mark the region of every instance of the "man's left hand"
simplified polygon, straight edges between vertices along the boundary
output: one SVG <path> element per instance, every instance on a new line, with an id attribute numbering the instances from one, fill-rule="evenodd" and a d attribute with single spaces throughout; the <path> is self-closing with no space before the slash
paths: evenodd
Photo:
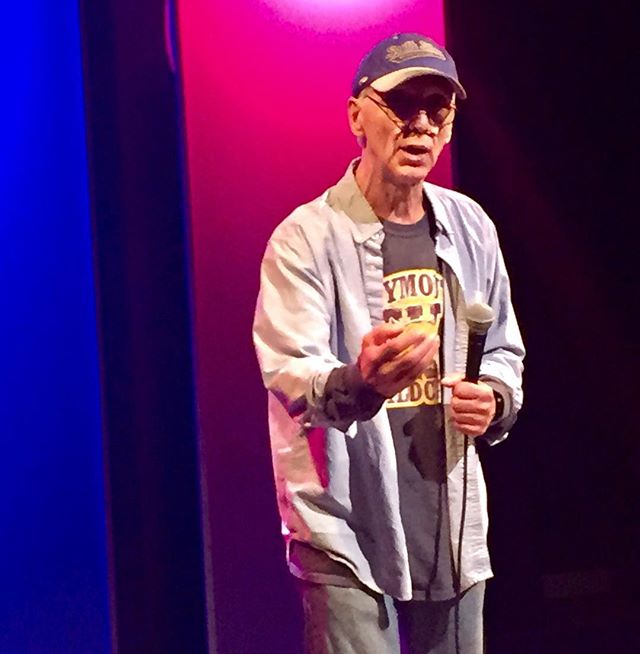
<path id="1" fill-rule="evenodd" d="M 495 414 L 496 407 L 493 389 L 487 384 L 480 381 L 476 383 L 465 381 L 463 373 L 455 373 L 444 376 L 441 381 L 442 385 L 452 389 L 451 410 L 451 417 L 457 429 L 466 435 L 476 437 L 484 434 Z"/>

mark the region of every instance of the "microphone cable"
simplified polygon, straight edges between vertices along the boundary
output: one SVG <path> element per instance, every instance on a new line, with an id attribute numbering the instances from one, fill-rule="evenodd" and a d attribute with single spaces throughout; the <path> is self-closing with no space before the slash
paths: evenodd
<path id="1" fill-rule="evenodd" d="M 466 367 L 465 380 L 474 383 L 478 383 L 480 365 L 487 333 L 495 318 L 495 313 L 490 306 L 482 302 L 481 293 L 476 293 L 474 301 L 467 309 L 466 319 L 469 330 L 469 336 Z M 462 549 L 468 497 L 468 451 L 470 444 L 469 437 L 465 433 L 464 438 L 462 483 L 462 501 L 456 562 L 456 572 L 454 576 L 455 590 L 456 595 L 454 611 L 454 626 L 455 648 L 456 654 L 462 654 L 460 647 L 460 605 L 462 597 L 461 585 L 462 575 Z"/>
<path id="2" fill-rule="evenodd" d="M 468 457 L 469 437 L 465 434 L 464 439 L 463 464 L 463 477 L 462 502 L 456 562 L 456 573 L 454 576 L 456 598 L 454 610 L 454 626 L 455 648 L 456 654 L 461 654 L 460 645 L 460 604 L 462 595 L 461 590 L 462 558 L 462 547 L 467 504 L 468 470 Z"/>

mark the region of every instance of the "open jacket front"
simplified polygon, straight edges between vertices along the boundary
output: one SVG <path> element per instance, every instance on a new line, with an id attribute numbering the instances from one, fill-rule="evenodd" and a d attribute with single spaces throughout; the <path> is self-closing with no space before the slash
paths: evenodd
<path id="1" fill-rule="evenodd" d="M 401 599 L 411 599 L 412 592 L 405 538 L 400 517 L 395 450 L 385 405 L 370 420 L 336 424 L 325 411 L 323 389 L 333 368 L 356 362 L 364 335 L 381 322 L 384 302 L 382 249 L 384 230 L 354 181 L 353 162 L 340 182 L 314 201 L 298 208 L 276 228 L 267 247 L 261 271 L 261 289 L 254 322 L 254 340 L 264 381 L 269 393 L 269 423 L 278 503 L 286 538 L 305 541 L 347 565 L 368 588 Z M 512 391 L 502 420 L 492 425 L 484 438 L 493 443 L 504 438 L 522 402 L 521 377 L 524 349 L 511 304 L 508 279 L 493 224 L 478 204 L 458 193 L 425 182 L 424 191 L 434 211 L 436 226 L 436 251 L 446 283 L 443 341 L 443 374 L 465 370 L 468 333 L 465 312 L 478 293 L 494 309 L 496 318 L 488 333 L 480 375 L 502 381 Z M 486 543 L 487 517 L 485 483 L 473 439 L 468 439 L 466 508 L 460 581 L 462 590 L 492 575 Z M 446 418 L 447 483 L 453 552 L 457 551 L 462 506 L 464 437 Z M 450 390 L 444 389 L 443 400 L 446 417 L 449 411 Z"/>

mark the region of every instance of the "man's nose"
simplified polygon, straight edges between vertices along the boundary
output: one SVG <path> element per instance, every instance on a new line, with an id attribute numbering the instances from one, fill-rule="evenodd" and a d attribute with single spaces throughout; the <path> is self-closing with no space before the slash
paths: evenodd
<path id="1" fill-rule="evenodd" d="M 430 120 L 425 110 L 420 110 L 410 119 L 409 124 L 410 128 L 418 133 L 435 135 L 437 132 L 437 128 Z"/>

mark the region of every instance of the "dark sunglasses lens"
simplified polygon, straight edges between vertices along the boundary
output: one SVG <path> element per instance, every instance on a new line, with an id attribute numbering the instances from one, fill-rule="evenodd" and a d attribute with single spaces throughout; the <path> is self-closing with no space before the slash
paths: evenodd
<path id="1" fill-rule="evenodd" d="M 450 105 L 450 101 L 446 97 L 438 95 L 433 95 L 425 99 L 424 105 L 424 109 L 431 120 L 437 125 L 441 125 L 447 121 L 453 112 L 453 109 Z"/>
<path id="2" fill-rule="evenodd" d="M 402 120 L 405 121 L 411 118 L 417 111 L 417 106 L 414 98 L 404 93 L 391 91 L 384 96 L 384 99 L 386 103 L 396 116 Z"/>
<path id="3" fill-rule="evenodd" d="M 430 120 L 437 125 L 441 125 L 449 119 L 454 109 L 450 105 L 450 99 L 438 93 L 423 97 L 419 97 L 407 94 L 400 91 L 391 91 L 384 95 L 384 101 L 399 119 L 407 121 L 414 117 L 420 111 L 425 111 Z"/>

